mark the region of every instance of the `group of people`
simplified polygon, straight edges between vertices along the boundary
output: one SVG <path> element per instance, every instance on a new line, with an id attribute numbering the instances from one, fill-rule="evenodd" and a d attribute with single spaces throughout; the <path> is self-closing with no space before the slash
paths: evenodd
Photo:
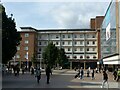
<path id="1" fill-rule="evenodd" d="M 85 78 L 84 77 L 84 71 L 82 67 L 81 68 L 80 70 L 79 68 L 77 75 L 75 75 L 75 78 L 77 78 L 77 77 L 81 79 Z M 90 77 L 90 72 L 91 74 L 92 80 L 95 79 L 94 74 L 95 73 L 94 69 L 92 70 L 89 69 L 91 68 L 88 68 L 87 73 L 87 77 Z"/>
<path id="2" fill-rule="evenodd" d="M 52 76 L 52 72 L 51 69 L 49 65 L 48 64 L 45 71 L 46 71 L 47 80 L 47 84 L 49 84 L 50 77 L 50 73 Z M 41 78 L 41 70 L 38 66 L 38 68 L 36 68 L 35 73 L 35 77 L 37 78 L 37 82 L 38 84 Z"/>
<path id="3" fill-rule="evenodd" d="M 120 77 L 120 69 L 117 70 L 116 68 L 113 73 L 113 77 L 114 75 L 113 79 L 117 81 L 119 81 Z"/>

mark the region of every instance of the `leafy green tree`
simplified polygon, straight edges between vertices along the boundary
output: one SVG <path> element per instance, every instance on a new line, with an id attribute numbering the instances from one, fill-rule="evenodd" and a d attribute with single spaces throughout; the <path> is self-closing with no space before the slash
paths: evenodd
<path id="1" fill-rule="evenodd" d="M 2 14 L 2 63 L 6 63 L 10 60 L 13 58 L 11 57 L 15 57 L 14 56 L 17 51 L 17 47 L 20 43 L 21 38 L 20 33 L 17 32 L 16 25 L 14 19 L 12 17 L 13 16 L 11 13 L 11 17 L 9 17 L 6 15 L 5 9 L 1 4 L 0 6 L 0 10 L 1 10 L 0 14 Z"/>
<path id="2" fill-rule="evenodd" d="M 65 67 L 65 65 L 69 63 L 68 60 L 67 55 L 66 57 L 65 52 L 63 48 L 59 49 L 58 57 L 57 61 L 58 59 L 57 63 L 58 62 L 60 66 Z"/>
<path id="3" fill-rule="evenodd" d="M 50 64 L 48 65 L 53 66 L 54 65 L 58 55 L 57 54 L 57 47 L 55 47 L 55 46 L 51 41 L 45 49 L 42 55 L 43 57 L 44 63 L 46 64 Z"/>
<path id="4" fill-rule="evenodd" d="M 66 57 L 64 49 L 60 48 L 62 49 L 58 49 L 51 41 L 45 49 L 42 55 L 43 57 L 44 62 L 45 64 L 49 64 L 50 66 L 57 65 L 58 65 L 58 68 L 60 66 L 65 67 L 66 64 L 68 64 L 68 58 Z"/>

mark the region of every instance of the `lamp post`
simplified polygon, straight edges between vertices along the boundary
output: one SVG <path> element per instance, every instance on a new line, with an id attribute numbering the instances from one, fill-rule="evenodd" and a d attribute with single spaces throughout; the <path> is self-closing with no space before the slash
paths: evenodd
<path id="1" fill-rule="evenodd" d="M 27 62 L 27 70 L 28 68 L 28 52 L 26 52 L 26 56 Z"/>

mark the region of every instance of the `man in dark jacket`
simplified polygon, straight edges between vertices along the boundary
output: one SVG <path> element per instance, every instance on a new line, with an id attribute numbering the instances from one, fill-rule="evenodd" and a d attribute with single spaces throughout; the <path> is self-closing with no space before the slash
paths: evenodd
<path id="1" fill-rule="evenodd" d="M 46 70 L 47 82 L 47 84 L 49 84 L 50 74 L 50 72 L 52 76 L 52 72 L 51 69 L 49 65 L 47 65 Z"/>
<path id="2" fill-rule="evenodd" d="M 107 84 L 107 88 L 109 88 L 108 80 L 108 76 L 106 72 L 107 71 L 103 71 L 103 79 L 102 88 L 104 88 L 105 84 L 106 82 Z"/>

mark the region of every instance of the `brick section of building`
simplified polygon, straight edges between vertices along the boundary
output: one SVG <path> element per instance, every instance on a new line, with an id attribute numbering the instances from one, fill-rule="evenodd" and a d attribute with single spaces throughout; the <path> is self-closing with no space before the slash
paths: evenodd
<path id="1" fill-rule="evenodd" d="M 98 49 L 97 47 L 98 51 L 97 49 L 98 53 L 98 58 L 100 61 L 101 55 L 101 48 L 99 47 L 101 47 L 100 43 L 101 45 L 100 40 L 100 28 L 102 24 L 104 17 L 105 16 L 96 16 L 96 18 L 91 18 L 90 23 L 90 28 L 92 29 L 96 29 L 97 31 L 97 41 Z"/>
<path id="2" fill-rule="evenodd" d="M 21 35 L 22 39 L 19 46 L 16 48 L 20 48 L 19 49 L 16 54 L 15 60 L 19 62 L 21 67 L 22 65 L 27 66 L 28 64 L 29 68 L 32 64 L 31 59 L 33 56 L 34 53 L 36 56 L 37 50 L 37 46 L 36 48 L 37 44 L 37 34 L 35 30 L 33 31 L 19 31 L 20 35 Z M 27 57 L 27 51 L 28 53 L 28 60 Z"/>
<path id="3" fill-rule="evenodd" d="M 95 18 L 91 18 L 90 23 L 90 25 L 91 29 L 95 29 Z"/>
<path id="4" fill-rule="evenodd" d="M 96 18 L 91 18 L 90 23 L 90 28 L 93 29 L 97 29 L 101 27 L 104 17 L 105 16 L 96 16 Z"/>

